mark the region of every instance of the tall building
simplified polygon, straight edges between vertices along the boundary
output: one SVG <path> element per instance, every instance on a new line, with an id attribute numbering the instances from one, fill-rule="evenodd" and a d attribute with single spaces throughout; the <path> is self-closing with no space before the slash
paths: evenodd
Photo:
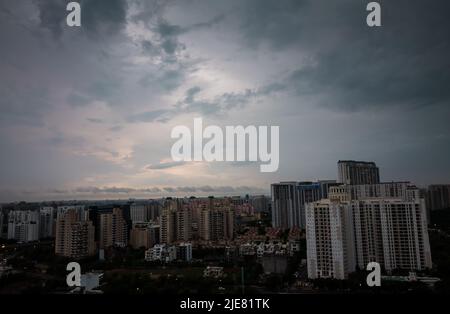
<path id="1" fill-rule="evenodd" d="M 357 161 L 349 160 L 339 160 L 338 163 L 338 182 L 349 185 L 374 184 L 376 184 L 380 182 L 379 172 L 378 168 L 374 162 Z"/>
<path id="2" fill-rule="evenodd" d="M 430 210 L 450 209 L 450 184 L 445 184 L 447 185 L 431 185 L 428 187 L 427 196 L 427 204 Z"/>
<path id="3" fill-rule="evenodd" d="M 235 218 L 233 209 L 229 207 L 216 207 L 211 209 L 206 209 L 201 212 L 200 225 L 200 239 L 207 241 L 215 241 L 232 240 L 234 236 L 234 222 Z"/>
<path id="4" fill-rule="evenodd" d="M 3 210 L 0 204 L 0 238 L 6 238 L 7 236 L 7 229 L 6 227 L 5 229 L 5 224 L 7 228 L 7 226 L 6 221 L 7 221 L 6 217 L 7 217 L 6 213 Z M 6 233 L 5 231 L 6 229 Z"/>
<path id="5" fill-rule="evenodd" d="M 420 194 L 414 194 L 418 192 L 418 189 L 409 182 L 382 182 L 384 183 L 357 185 L 339 185 L 330 187 L 329 192 L 329 197 L 335 199 L 337 198 L 344 201 L 368 199 L 379 198 L 398 198 L 406 200 L 410 200 L 416 198 L 420 198 Z"/>
<path id="6" fill-rule="evenodd" d="M 39 229 L 39 238 L 42 239 L 47 238 L 54 237 L 54 232 L 55 222 L 54 215 L 55 209 L 52 207 L 43 207 L 42 209 L 41 207 L 39 214 L 40 214 Z"/>
<path id="7" fill-rule="evenodd" d="M 138 203 L 134 203 L 130 205 L 130 214 L 132 222 L 133 223 L 148 222 L 156 220 L 160 215 L 160 204 L 157 202 L 151 201 L 153 202 Z"/>
<path id="8" fill-rule="evenodd" d="M 177 202 L 172 200 L 165 202 L 160 218 L 160 244 L 169 244 L 176 241 L 176 218 Z"/>
<path id="9" fill-rule="evenodd" d="M 70 210 L 71 211 L 75 211 L 77 216 L 81 220 L 86 220 L 88 216 L 88 211 L 85 210 L 85 206 L 83 205 L 72 205 L 68 206 L 58 206 L 56 212 L 57 210 L 57 215 L 61 213 L 64 213 Z"/>
<path id="10" fill-rule="evenodd" d="M 76 208 L 68 208 L 57 213 L 56 228 L 55 251 L 56 255 L 64 256 L 69 258 L 78 259 L 95 255 L 96 253 L 96 247 L 94 239 L 94 227 L 91 221 L 87 220 L 87 216 Z"/>
<path id="11" fill-rule="evenodd" d="M 273 227 L 285 229 L 300 225 L 300 207 L 298 201 L 296 186 L 296 182 L 280 182 L 282 183 L 273 184 L 271 185 L 272 205 L 272 223 Z"/>
<path id="12" fill-rule="evenodd" d="M 138 249 L 142 247 L 146 248 L 147 249 L 151 247 L 156 244 L 155 240 L 154 235 L 152 237 L 152 233 L 151 224 L 149 223 L 136 223 L 131 230 L 130 235 L 130 244 L 133 248 Z"/>
<path id="13" fill-rule="evenodd" d="M 10 211 L 8 218 L 8 239 L 13 239 L 19 242 L 28 242 L 35 241 L 39 240 L 39 211 L 23 210 L 17 210 L 15 211 Z"/>
<path id="14" fill-rule="evenodd" d="M 122 210 L 119 208 L 115 208 L 109 213 L 100 213 L 100 234 L 99 245 L 101 249 L 102 249 L 114 246 L 123 247 L 127 246 L 128 240 L 128 229 L 127 224 L 124 218 Z"/>
<path id="15" fill-rule="evenodd" d="M 335 180 L 322 180 L 324 181 L 312 182 L 284 182 L 272 184 L 271 188 L 272 202 L 272 227 L 285 229 L 297 227 L 305 228 L 305 204 L 311 202 L 319 200 L 328 196 L 328 191 L 330 187 L 336 185 Z"/>
<path id="16" fill-rule="evenodd" d="M 192 239 L 192 216 L 190 207 L 183 203 L 181 199 L 169 199 L 165 202 L 160 218 L 160 235 L 161 243 L 169 244 L 178 241 L 188 241 Z"/>
<path id="17" fill-rule="evenodd" d="M 347 250 L 342 251 L 345 256 L 354 256 L 349 265 L 354 264 L 364 270 L 369 262 L 377 262 L 388 272 L 398 269 L 407 270 L 423 270 L 432 267 L 430 246 L 428 236 L 425 200 L 421 196 L 418 188 L 406 182 L 391 182 L 371 185 L 363 185 L 353 186 L 343 185 L 330 188 L 329 198 L 307 205 L 307 236 L 309 271 L 310 278 L 316 278 L 330 275 L 334 278 L 342 279 L 342 273 L 331 272 L 330 264 L 318 262 L 320 256 L 334 263 L 335 255 L 329 256 L 330 249 L 329 240 L 325 231 L 318 235 L 315 233 L 319 219 L 320 227 L 331 228 L 331 216 L 328 217 L 325 209 L 330 208 L 329 212 L 335 214 L 331 209 L 342 208 L 346 216 L 351 218 L 351 223 L 337 224 L 338 228 L 345 228 L 342 234 L 352 234 L 350 238 L 346 237 Z M 330 252 L 340 247 L 335 245 Z M 344 267 L 344 278 L 348 275 Z M 336 238 L 337 244 L 343 241 Z"/>
<path id="18" fill-rule="evenodd" d="M 354 246 L 352 237 L 353 233 L 353 229 L 351 212 L 342 204 L 338 202 L 334 202 L 326 199 L 306 204 L 306 211 L 307 259 L 308 276 L 310 279 L 325 278 L 346 279 L 349 273 L 355 270 Z"/>
<path id="19" fill-rule="evenodd" d="M 255 209 L 256 213 L 265 212 L 269 212 L 270 202 L 269 198 L 264 195 L 257 195 L 259 196 L 254 196 L 250 197 L 249 202 L 253 207 Z"/>
<path id="20" fill-rule="evenodd" d="M 184 206 L 184 207 L 179 210 L 178 209 L 175 216 L 176 222 L 176 240 L 179 241 L 188 241 L 192 239 L 192 233 L 191 216 L 192 218 L 191 212 L 189 208 Z"/>
<path id="21" fill-rule="evenodd" d="M 177 259 L 180 260 L 184 261 L 189 262 L 192 260 L 192 245 L 191 243 L 183 242 L 176 246 L 177 255 Z"/>
<path id="22" fill-rule="evenodd" d="M 201 222 L 202 211 L 208 209 L 212 207 L 212 200 L 208 199 L 207 200 L 203 199 L 190 198 L 189 203 L 189 208 L 190 206 L 192 217 L 191 215 L 192 234 L 192 238 L 194 239 L 198 239 L 200 238 L 200 234 Z"/>
<path id="23" fill-rule="evenodd" d="M 298 199 L 299 213 L 299 223 L 298 227 L 303 229 L 306 227 L 305 214 L 305 204 L 313 202 L 328 197 L 328 192 L 329 188 L 336 185 L 336 180 L 322 180 L 317 182 L 298 182 L 296 188 L 297 195 Z"/>
<path id="24" fill-rule="evenodd" d="M 151 243 L 153 243 L 154 244 L 152 245 L 159 244 L 161 239 L 160 232 L 160 225 L 155 224 L 151 224 L 149 227 Z"/>
<path id="25" fill-rule="evenodd" d="M 355 241 L 358 267 L 364 269 L 369 262 L 376 261 L 387 271 L 392 271 L 397 269 L 412 270 L 423 270 L 432 267 L 430 246 L 428 237 L 426 211 L 424 199 L 406 200 L 384 198 L 351 202 L 347 205 L 354 215 Z"/>

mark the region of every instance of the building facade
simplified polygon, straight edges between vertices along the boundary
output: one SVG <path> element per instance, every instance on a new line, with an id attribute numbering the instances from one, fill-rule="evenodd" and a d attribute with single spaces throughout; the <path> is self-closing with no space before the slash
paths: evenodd
<path id="1" fill-rule="evenodd" d="M 355 271 L 355 266 L 352 218 L 351 213 L 344 205 L 338 202 L 334 202 L 326 199 L 306 204 L 306 216 L 307 254 L 307 260 L 308 276 L 311 279 L 324 278 L 347 279 L 349 273 Z"/>
<path id="2" fill-rule="evenodd" d="M 86 219 L 88 215 L 85 215 L 74 208 L 69 208 L 63 211 L 59 211 L 57 215 L 56 224 L 55 253 L 57 255 L 77 259 L 88 257 L 96 254 L 95 235 L 95 231 L 92 222 Z"/>
<path id="3" fill-rule="evenodd" d="M 16 240 L 19 242 L 28 242 L 35 241 L 39 240 L 39 219 L 40 221 L 39 211 L 26 210 L 18 210 L 14 211 L 10 211 L 8 217 L 8 234 L 7 238 Z"/>
<path id="4" fill-rule="evenodd" d="M 130 216 L 133 224 L 137 223 L 155 221 L 160 215 L 160 204 L 154 200 L 150 202 L 140 203 L 134 203 L 130 205 Z"/>
<path id="5" fill-rule="evenodd" d="M 428 236 L 426 207 L 424 198 L 422 198 L 419 189 L 405 182 L 392 182 L 383 184 L 352 186 L 343 185 L 336 187 L 330 188 L 329 198 L 307 205 L 307 229 L 308 273 L 310 278 L 319 278 L 327 276 L 338 279 L 346 278 L 351 268 L 332 268 L 331 265 L 343 265 L 342 255 L 354 260 L 347 265 L 355 265 L 360 269 L 365 269 L 368 263 L 377 261 L 388 274 L 395 270 L 424 270 L 432 267 L 431 253 Z M 344 229 L 341 233 L 348 236 L 344 240 L 332 232 L 333 226 L 337 226 L 337 230 Z M 344 213 L 348 220 L 336 219 L 336 212 L 338 208 Z M 341 255 L 336 253 L 340 247 L 344 248 Z M 344 273 L 337 270 L 342 269 Z"/>
<path id="6" fill-rule="evenodd" d="M 201 212 L 200 223 L 200 239 L 207 241 L 221 241 L 232 240 L 234 237 L 234 228 L 235 220 L 234 211 L 231 207 L 225 206 L 223 207 L 215 207 L 211 209 L 206 209 Z"/>
<path id="7" fill-rule="evenodd" d="M 192 244 L 187 242 L 183 242 L 179 244 L 178 244 L 176 248 L 177 252 L 177 260 L 185 261 L 186 262 L 190 262 L 192 259 Z"/>
<path id="8" fill-rule="evenodd" d="M 100 220 L 100 230 L 99 247 L 102 249 L 114 246 L 121 247 L 126 247 L 128 243 L 128 227 L 123 215 L 122 209 L 118 208 L 114 208 L 111 213 L 101 213 L 99 218 Z"/>
<path id="9" fill-rule="evenodd" d="M 443 185 L 431 185 L 428 187 L 427 196 L 427 204 L 429 209 L 431 210 L 435 210 L 450 209 L 450 184 L 447 184 Z"/>
<path id="10" fill-rule="evenodd" d="M 336 185 L 336 181 L 332 180 L 324 180 L 316 182 L 284 182 L 272 184 L 271 188 L 272 202 L 272 227 L 285 229 L 298 227 L 303 229 L 306 227 L 305 208 L 305 204 L 312 202 L 328 197 L 328 192 L 329 188 Z"/>
<path id="11" fill-rule="evenodd" d="M 54 217 L 55 209 L 52 207 L 43 207 L 42 209 L 41 207 L 39 214 L 40 214 L 39 229 L 39 238 L 41 239 L 46 238 L 50 238 L 55 236 L 54 230 L 55 228 L 55 221 Z"/>
<path id="12" fill-rule="evenodd" d="M 380 182 L 379 172 L 378 168 L 374 162 L 359 161 L 349 160 L 339 160 L 338 163 L 338 179 L 339 183 L 350 185 L 375 184 Z"/>
<path id="13" fill-rule="evenodd" d="M 131 230 L 130 235 L 130 244 L 134 249 L 138 249 L 144 247 L 146 250 L 156 244 L 153 237 L 152 238 L 151 225 L 150 223 L 136 223 Z"/>

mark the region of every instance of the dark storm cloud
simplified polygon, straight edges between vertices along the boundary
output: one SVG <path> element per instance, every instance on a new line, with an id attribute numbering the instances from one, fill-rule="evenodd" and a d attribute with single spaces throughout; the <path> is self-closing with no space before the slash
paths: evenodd
<path id="1" fill-rule="evenodd" d="M 346 158 L 373 159 L 381 164 L 387 177 L 420 180 L 426 183 L 448 178 L 450 123 L 450 57 L 450 2 L 445 0 L 422 1 L 412 0 L 381 1 L 383 27 L 370 29 L 365 22 L 367 0 L 232 0 L 222 1 L 82 0 L 82 27 L 78 29 L 65 26 L 67 0 L 13 1 L 0 0 L 0 142 L 3 149 L 0 158 L 1 186 L 27 190 L 34 187 L 53 188 L 62 194 L 67 187 L 89 185 L 98 186 L 66 191 L 68 195 L 110 194 L 167 193 L 239 193 L 252 187 L 232 187 L 238 182 L 267 186 L 271 179 L 335 177 L 335 160 Z M 166 162 L 145 167 L 149 162 L 165 158 L 170 148 L 170 137 L 144 140 L 146 125 L 133 126 L 139 123 L 152 123 L 156 133 L 166 131 L 167 126 L 157 125 L 178 118 L 182 120 L 195 114 L 232 125 L 257 122 L 280 125 L 280 171 L 273 176 L 261 178 L 243 163 L 207 168 L 212 173 L 224 176 L 222 187 L 212 186 L 215 180 L 189 175 L 168 174 L 163 170 L 178 166 Z M 148 182 L 159 186 L 174 185 L 164 188 L 140 188 Z M 10 198 L 7 192 L 0 197 Z"/>
<path id="2" fill-rule="evenodd" d="M 298 34 L 304 26 L 304 10 L 308 4 L 308 0 L 281 0 L 277 1 L 267 0 L 248 0 L 238 2 L 234 14 L 241 16 L 240 25 L 245 39 L 249 45 L 254 47 L 259 45 L 263 41 L 267 41 L 276 49 L 282 49 L 287 46 L 298 40 Z M 236 0 L 232 3 L 236 4 Z"/>
<path id="3" fill-rule="evenodd" d="M 97 36 L 114 35 L 122 30 L 126 23 L 126 17 L 128 5 L 126 0 L 80 0 L 81 9 L 82 23 L 83 28 L 89 36 Z M 34 0 L 39 9 L 40 26 L 44 28 L 49 29 L 56 38 L 59 38 L 64 30 L 66 18 L 68 11 L 66 11 L 67 1 L 55 0 Z"/>
<path id="4" fill-rule="evenodd" d="M 166 56 L 166 61 L 174 61 L 174 54 L 178 53 L 186 49 L 186 47 L 179 39 L 180 35 L 199 30 L 210 28 L 224 20 L 224 15 L 218 15 L 210 20 L 183 27 L 170 23 L 162 17 L 158 17 L 155 27 L 151 26 L 148 28 L 156 33 L 159 41 L 159 48 L 149 41 L 145 39 L 142 43 L 144 50 L 154 55 L 155 51 L 161 54 L 162 51 Z"/>
<path id="5" fill-rule="evenodd" d="M 256 89 L 247 89 L 237 92 L 227 92 L 217 96 L 213 100 L 201 99 L 199 93 L 203 90 L 198 86 L 192 87 L 186 91 L 185 98 L 176 104 L 176 112 L 197 113 L 205 115 L 224 115 L 230 110 L 244 107 L 251 102 L 271 95 L 278 92 L 285 90 L 286 86 L 280 83 L 272 83 Z"/>
<path id="6" fill-rule="evenodd" d="M 153 111 L 148 111 L 132 115 L 127 118 L 127 122 L 132 123 L 141 122 L 148 123 L 158 121 L 164 121 L 166 120 L 166 116 L 171 112 L 167 110 L 155 110 Z"/>
<path id="7" fill-rule="evenodd" d="M 82 107 L 87 105 L 93 101 L 92 97 L 80 94 L 81 93 L 70 93 L 67 98 L 67 102 L 71 105 L 75 107 Z"/>
<path id="8" fill-rule="evenodd" d="M 10 123 L 24 125 L 41 126 L 43 124 L 42 119 L 45 115 L 50 112 L 52 106 L 51 101 L 46 90 L 41 90 L 36 87 L 31 86 L 25 91 L 16 86 L 11 85 L 7 82 L 4 83 L 2 78 L 0 78 L 0 82 L 3 82 L 0 87 L 0 106 L 1 112 L 0 117 L 0 121 L 7 123 Z"/>
<path id="9" fill-rule="evenodd" d="M 71 92 L 67 97 L 66 100 L 69 105 L 76 108 L 88 107 L 93 101 L 104 101 L 113 106 L 119 104 L 123 99 L 123 81 L 118 72 L 113 69 L 118 65 L 112 63 L 110 68 L 103 69 L 107 66 L 105 65 L 102 69 L 95 73 L 95 77 L 91 77 L 83 87 L 76 91 Z M 100 64 L 98 68 L 101 68 Z"/>
<path id="10" fill-rule="evenodd" d="M 154 73 L 149 73 L 144 76 L 140 79 L 138 83 L 144 88 L 151 87 L 161 90 L 165 92 L 170 92 L 176 89 L 183 83 L 186 76 L 189 71 L 187 67 L 180 64 L 176 69 L 162 69 Z"/>
<path id="11" fill-rule="evenodd" d="M 179 35 L 187 31 L 179 26 L 170 23 L 160 15 L 155 15 L 152 11 L 151 16 L 146 17 L 147 28 L 153 35 L 152 40 L 144 39 L 141 44 L 143 52 L 153 57 L 160 58 L 163 62 L 169 64 L 179 62 L 177 54 L 180 54 L 186 47 L 179 39 Z M 154 20 L 153 24 L 148 22 Z M 145 17 L 141 17 L 142 20 Z"/>
<path id="12" fill-rule="evenodd" d="M 60 37 L 62 33 L 63 23 L 67 14 L 66 7 L 66 2 L 58 0 L 49 0 L 45 1 L 35 0 L 34 2 L 36 3 L 39 9 L 40 26 L 47 29 L 51 31 L 56 38 Z"/>
<path id="13" fill-rule="evenodd" d="M 259 5 L 251 5 L 252 0 L 244 2 L 255 10 L 243 10 L 242 33 L 250 48 L 266 43 L 275 50 L 291 47 L 296 47 L 305 53 L 312 61 L 291 73 L 282 84 L 301 96 L 316 96 L 316 103 L 336 110 L 350 110 L 371 109 L 395 105 L 403 105 L 412 109 L 441 102 L 449 104 L 450 96 L 450 60 L 448 56 L 450 52 L 450 20 L 447 15 L 450 10 L 450 2 L 443 0 L 439 0 L 429 3 L 422 1 L 381 1 L 383 26 L 379 28 L 370 28 L 365 25 L 365 2 L 343 1 L 332 3 L 321 1 L 285 1 L 258 1 Z"/>
<path id="14" fill-rule="evenodd" d="M 74 149 L 82 147 L 88 142 L 82 137 L 77 136 L 73 137 L 66 136 L 59 132 L 54 132 L 54 134 L 48 139 L 47 144 L 49 144 L 52 146 L 58 147 L 67 146 L 72 148 L 70 149 Z"/>
<path id="15" fill-rule="evenodd" d="M 81 5 L 82 9 L 83 25 L 91 33 L 99 35 L 109 35 L 114 34 L 122 30 L 126 23 L 126 19 L 128 4 L 126 0 L 82 0 Z"/>
<path id="16" fill-rule="evenodd" d="M 196 113 L 207 116 L 224 116 L 230 110 L 237 108 L 242 108 L 251 102 L 268 96 L 286 90 L 287 86 L 280 83 L 272 83 L 264 86 L 257 89 L 223 93 L 211 99 L 202 99 L 199 95 L 202 90 L 199 86 L 195 86 L 187 90 L 183 99 L 177 102 L 172 109 L 165 109 L 146 111 L 128 116 L 126 120 L 130 123 L 141 122 L 147 123 L 158 122 L 167 122 L 179 114 L 188 113 Z"/>

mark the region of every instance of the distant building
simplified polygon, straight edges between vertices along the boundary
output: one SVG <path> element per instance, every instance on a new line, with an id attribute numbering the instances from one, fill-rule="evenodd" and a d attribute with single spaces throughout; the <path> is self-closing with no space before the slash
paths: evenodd
<path id="1" fill-rule="evenodd" d="M 380 182 L 379 172 L 378 168 L 374 162 L 359 161 L 349 160 L 339 160 L 338 163 L 338 179 L 339 183 L 350 185 L 372 184 L 376 184 Z"/>
<path id="2" fill-rule="evenodd" d="M 335 200 L 345 201 L 380 198 L 399 198 L 405 200 L 410 200 L 416 198 L 420 198 L 420 193 L 418 189 L 409 182 L 385 182 L 381 183 L 375 184 L 351 185 L 339 185 L 330 187 L 329 192 L 329 198 Z"/>
<path id="3" fill-rule="evenodd" d="M 192 259 L 192 244 L 183 242 L 183 243 L 178 244 L 176 248 L 177 252 L 177 259 L 180 260 L 187 262 L 190 262 Z"/>
<path id="4" fill-rule="evenodd" d="M 39 212 L 40 216 L 39 227 L 39 238 L 44 239 L 42 238 L 47 238 L 54 237 L 55 235 L 54 230 L 55 226 L 55 222 L 54 215 L 55 209 L 52 207 L 42 207 Z"/>
<path id="5" fill-rule="evenodd" d="M 8 239 L 13 239 L 19 242 L 28 242 L 35 241 L 39 240 L 39 211 L 23 210 L 17 210 L 15 211 L 10 211 L 8 218 Z"/>
<path id="6" fill-rule="evenodd" d="M 272 205 L 272 226 L 275 228 L 280 228 L 285 229 L 300 225 L 300 207 L 298 197 L 297 198 L 296 182 L 280 182 L 282 183 L 273 184 L 271 185 Z"/>
<path id="7" fill-rule="evenodd" d="M 253 207 L 255 209 L 256 213 L 264 212 L 268 212 L 270 207 L 270 199 L 264 195 L 256 195 L 258 196 L 254 196 L 250 197 L 249 202 Z"/>
<path id="8" fill-rule="evenodd" d="M 154 244 L 160 244 L 160 238 L 161 240 L 160 231 L 161 229 L 159 224 L 152 224 L 149 226 L 151 241 Z"/>
<path id="9" fill-rule="evenodd" d="M 76 212 L 78 219 L 83 220 L 87 220 L 88 216 L 88 211 L 85 210 L 85 205 L 72 205 L 68 206 L 58 206 L 56 210 L 57 211 L 57 215 L 62 214 L 63 214 L 68 211 Z"/>
<path id="10" fill-rule="evenodd" d="M 450 184 L 446 184 L 444 185 L 431 185 L 428 187 L 427 196 L 427 204 L 430 210 L 435 210 L 450 209 Z"/>
<path id="11" fill-rule="evenodd" d="M 176 211 L 175 216 L 175 226 L 176 230 L 175 234 L 177 242 L 178 241 L 188 241 L 192 239 L 192 218 L 190 209 L 186 206 L 183 206 L 182 208 Z"/>
<path id="12" fill-rule="evenodd" d="M 170 244 L 177 241 L 188 241 L 192 239 L 192 225 L 191 221 L 192 217 L 190 208 L 184 204 L 180 199 L 172 200 L 174 199 L 169 199 L 165 201 L 165 202 L 160 218 L 160 242 L 163 243 Z"/>
<path id="13" fill-rule="evenodd" d="M 127 224 L 124 218 L 122 210 L 119 208 L 114 208 L 112 212 L 108 213 L 100 213 L 100 236 L 99 247 L 103 249 L 114 246 L 121 247 L 126 247 L 128 243 L 128 233 Z"/>
<path id="14" fill-rule="evenodd" d="M 215 266 L 207 266 L 204 271 L 203 274 L 204 277 L 217 278 L 215 279 L 224 277 L 224 269 L 223 267 Z"/>
<path id="15" fill-rule="evenodd" d="M 95 236 L 94 231 L 94 227 L 91 221 L 87 220 L 87 215 L 74 208 L 60 211 L 57 213 L 56 227 L 55 254 L 58 255 L 76 259 L 92 256 L 96 254 L 96 247 L 94 239 Z"/>
<path id="16" fill-rule="evenodd" d="M 307 256 L 308 276 L 311 279 L 324 278 L 347 279 L 349 273 L 353 272 L 355 268 L 353 230 L 352 218 L 351 213 L 347 210 L 343 204 L 325 199 L 317 202 L 306 204 L 306 212 Z"/>
<path id="17" fill-rule="evenodd" d="M 4 212 L 0 204 L 0 238 L 7 238 L 7 226 L 8 228 L 7 220 L 7 216 L 6 212 Z"/>
<path id="18" fill-rule="evenodd" d="M 287 256 L 283 256 L 283 255 L 279 256 L 275 255 L 271 255 L 267 256 L 263 256 L 260 258 L 261 264 L 262 264 L 264 273 L 266 273 L 285 274 L 286 272 L 288 262 L 287 261 Z"/>
<path id="19" fill-rule="evenodd" d="M 354 216 L 354 228 L 357 263 L 360 269 L 364 269 L 369 262 L 378 262 L 386 271 L 392 271 L 397 269 L 410 270 L 424 270 L 432 267 L 431 253 L 428 236 L 425 203 L 424 199 L 407 200 L 382 198 L 376 199 L 350 202 L 347 206 Z"/>
<path id="20" fill-rule="evenodd" d="M 160 207 L 161 207 L 159 203 L 154 201 L 143 203 L 134 203 L 130 205 L 130 213 L 131 219 L 133 224 L 137 223 L 155 221 L 160 215 Z"/>
<path id="21" fill-rule="evenodd" d="M 284 182 L 272 184 L 271 188 L 272 202 L 272 227 L 285 229 L 298 227 L 304 229 L 305 227 L 305 204 L 325 198 L 327 198 L 329 188 L 337 184 L 335 180 L 324 180 L 316 182 Z"/>
<path id="22" fill-rule="evenodd" d="M 289 255 L 292 256 L 299 252 L 300 252 L 301 247 L 300 242 L 299 240 L 291 240 L 288 242 L 289 248 Z"/>
<path id="23" fill-rule="evenodd" d="M 151 247 L 156 244 L 154 237 L 152 237 L 151 227 L 151 223 L 136 223 L 131 230 L 130 235 L 130 244 L 134 249 L 138 249 L 142 247 L 146 249 L 150 248 Z"/>
<path id="24" fill-rule="evenodd" d="M 325 277 L 343 279 L 353 270 L 355 264 L 362 270 L 366 267 L 369 262 L 378 262 L 388 272 L 399 269 L 404 270 L 424 270 L 432 267 L 430 246 L 428 236 L 425 200 L 421 196 L 420 189 L 406 182 L 391 182 L 369 185 L 343 185 L 330 188 L 329 199 L 324 199 L 307 205 L 307 235 L 308 276 L 313 279 Z"/>
<path id="25" fill-rule="evenodd" d="M 205 209 L 201 212 L 200 223 L 200 239 L 207 241 L 213 241 L 232 240 L 234 236 L 234 226 L 235 222 L 234 211 L 231 207 L 227 206 L 222 207 L 215 207 L 211 209 Z"/>
<path id="26" fill-rule="evenodd" d="M 177 259 L 177 254 L 176 247 L 174 246 L 163 244 L 157 244 L 145 252 L 145 260 L 148 261 L 154 261 L 169 262 L 173 261 Z"/>

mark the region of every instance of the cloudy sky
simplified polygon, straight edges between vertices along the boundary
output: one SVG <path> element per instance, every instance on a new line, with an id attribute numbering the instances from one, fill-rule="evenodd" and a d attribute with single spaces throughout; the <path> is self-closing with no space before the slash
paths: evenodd
<path id="1" fill-rule="evenodd" d="M 419 1 L 415 0 L 382 1 L 382 28 L 369 28 L 366 24 L 365 0 L 320 1 L 316 0 L 193 0 L 167 1 L 123 0 L 82 0 L 82 28 L 71 28 L 65 25 L 67 0 L 0 0 L 0 201 L 55 199 L 152 197 L 170 195 L 192 195 L 261 193 L 268 192 L 270 183 L 281 180 L 336 179 L 336 162 L 340 159 L 373 160 L 380 166 L 382 180 L 410 180 L 420 185 L 450 182 L 450 2 L 446 0 Z M 260 173 L 258 163 L 214 162 L 173 163 L 170 156 L 172 128 L 177 125 L 192 127 L 194 117 L 202 117 L 205 125 L 278 125 L 280 129 L 280 167 L 276 173 Z"/>

